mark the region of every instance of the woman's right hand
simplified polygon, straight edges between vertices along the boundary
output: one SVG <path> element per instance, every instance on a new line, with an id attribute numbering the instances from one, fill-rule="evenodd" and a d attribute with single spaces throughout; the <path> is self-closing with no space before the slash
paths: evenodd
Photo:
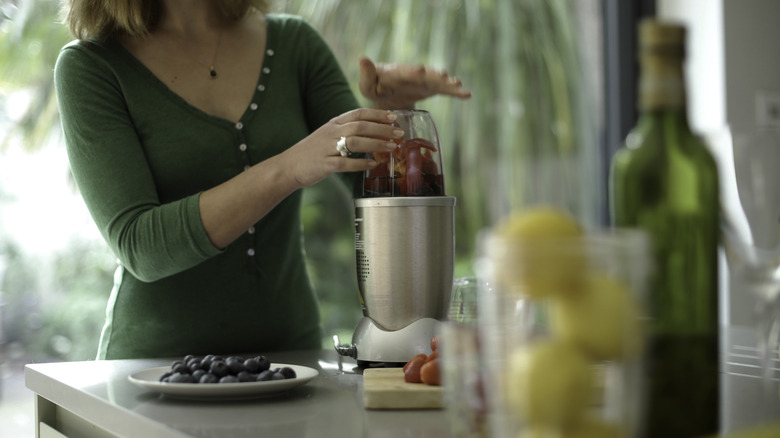
<path id="1" fill-rule="evenodd" d="M 391 125 L 397 117 L 393 112 L 375 109 L 361 108 L 343 114 L 332 119 L 314 132 L 287 150 L 282 154 L 285 164 L 300 187 L 308 187 L 337 172 L 348 172 L 363 171 L 374 167 L 378 164 L 373 159 L 343 157 L 337 149 L 337 144 L 341 137 L 345 138 L 348 151 L 355 154 L 364 153 L 387 152 L 396 148 L 397 144 L 391 140 L 403 138 L 403 131 Z"/>
<path id="2" fill-rule="evenodd" d="M 363 171 L 374 167 L 378 164 L 372 159 L 343 157 L 337 149 L 338 140 L 345 136 L 347 148 L 354 153 L 387 152 L 398 146 L 391 140 L 403 138 L 403 132 L 392 124 L 396 118 L 395 114 L 386 110 L 370 109 L 357 109 L 335 117 L 311 134 L 282 153 L 263 161 L 228 181 L 202 193 L 199 199 L 199 206 L 202 224 L 211 242 L 218 248 L 224 248 L 262 218 L 293 191 L 310 186 L 336 172 L 350 172 Z"/>

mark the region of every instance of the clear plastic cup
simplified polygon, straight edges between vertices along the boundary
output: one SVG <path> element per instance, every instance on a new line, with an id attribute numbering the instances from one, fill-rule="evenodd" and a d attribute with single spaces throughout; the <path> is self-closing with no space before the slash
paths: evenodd
<path id="1" fill-rule="evenodd" d="M 456 279 L 454 283 L 447 321 L 443 324 L 438 347 L 441 355 L 443 392 L 444 402 L 450 427 L 450 435 L 455 438 L 471 438 L 488 437 L 483 369 L 477 328 L 478 320 L 478 294 L 481 289 L 475 276 Z"/>
<path id="2" fill-rule="evenodd" d="M 479 314 L 478 323 L 490 430 L 493 437 L 546 437 L 595 436 L 603 438 L 637 436 L 642 424 L 643 401 L 642 374 L 644 338 L 644 297 L 649 266 L 647 237 L 638 231 L 612 230 L 587 233 L 581 237 L 530 242 L 503 238 L 487 231 L 479 237 L 479 253 L 476 268 L 480 285 L 490 284 L 478 293 Z"/>

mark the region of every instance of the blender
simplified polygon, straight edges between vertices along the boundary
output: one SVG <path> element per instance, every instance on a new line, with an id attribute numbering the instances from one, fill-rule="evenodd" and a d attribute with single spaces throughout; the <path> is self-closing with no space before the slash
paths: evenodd
<path id="1" fill-rule="evenodd" d="M 404 139 L 398 141 L 399 145 L 393 152 L 373 154 L 378 166 L 364 173 L 363 197 L 355 199 L 355 242 L 357 277 L 363 317 L 359 321 L 354 331 L 351 344 L 343 344 L 334 336 L 335 349 L 340 355 L 355 358 L 360 366 L 376 364 L 392 365 L 405 363 L 418 354 L 430 354 L 430 340 L 438 334 L 441 323 L 446 317 L 453 282 L 454 260 L 454 197 L 445 196 L 441 150 L 435 125 L 430 114 L 422 110 L 398 110 L 396 123 L 405 133 Z"/>

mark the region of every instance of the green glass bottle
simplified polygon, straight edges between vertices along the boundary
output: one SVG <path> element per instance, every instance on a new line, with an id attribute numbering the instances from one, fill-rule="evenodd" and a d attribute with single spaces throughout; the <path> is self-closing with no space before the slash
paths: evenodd
<path id="1" fill-rule="evenodd" d="M 626 143 L 613 157 L 611 173 L 611 214 L 615 226 L 640 228 L 648 232 L 652 241 L 653 264 L 647 299 L 650 321 L 648 327 L 645 436 L 649 438 L 697 437 L 717 434 L 719 430 L 719 328 L 717 254 L 719 231 L 719 186 L 716 162 L 701 140 L 691 132 L 687 120 L 683 63 L 685 55 L 685 30 L 682 26 L 646 19 L 639 24 L 639 55 L 640 67 L 639 90 L 639 120 L 627 138 Z"/>

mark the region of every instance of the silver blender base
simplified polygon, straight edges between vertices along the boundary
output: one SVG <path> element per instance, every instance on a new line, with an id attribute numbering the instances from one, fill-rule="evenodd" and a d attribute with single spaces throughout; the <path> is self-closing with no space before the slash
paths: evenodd
<path id="1" fill-rule="evenodd" d="M 416 321 L 399 330 L 389 331 L 379 327 L 370 317 L 363 317 L 358 323 L 352 338 L 352 344 L 339 344 L 337 336 L 334 336 L 335 349 L 341 356 L 347 356 L 357 359 L 358 364 L 372 362 L 390 364 L 403 364 L 407 362 L 417 354 L 431 354 L 430 340 L 439 333 L 441 321 L 431 318 L 423 318 Z"/>

